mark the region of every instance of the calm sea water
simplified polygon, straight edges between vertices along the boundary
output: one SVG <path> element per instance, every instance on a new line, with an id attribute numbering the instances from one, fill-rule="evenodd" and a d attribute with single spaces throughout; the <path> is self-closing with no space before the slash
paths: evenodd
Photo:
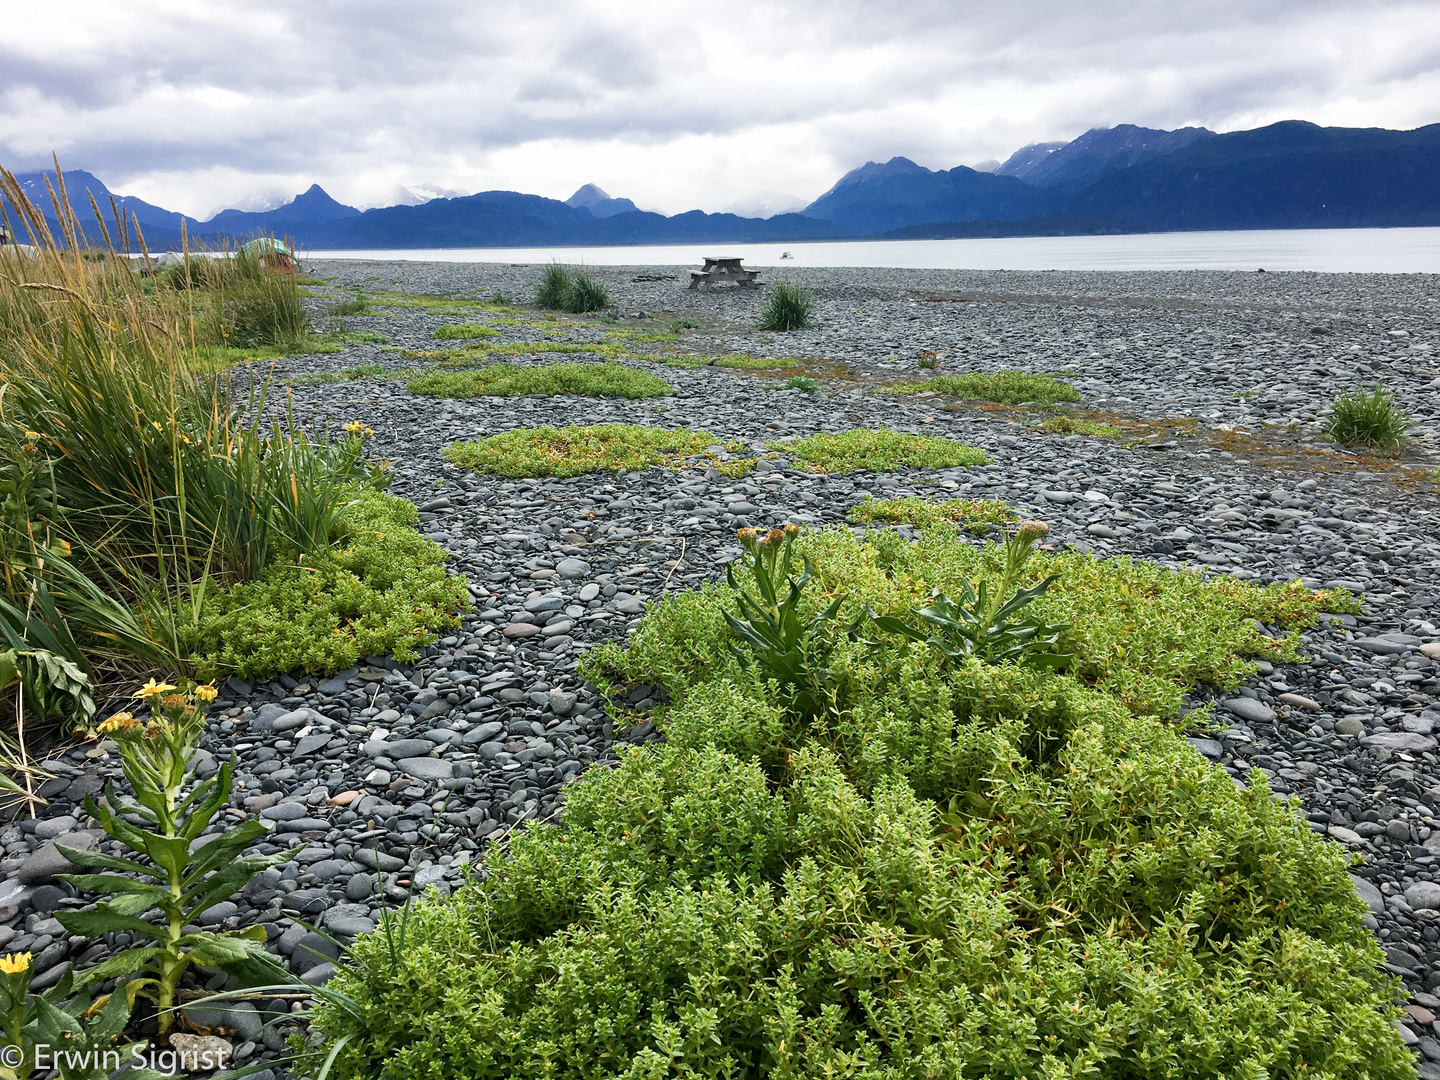
<path id="1" fill-rule="evenodd" d="M 616 247 L 500 248 L 325 251 L 304 252 L 309 258 L 467 262 L 544 263 L 552 260 L 593 265 L 698 265 L 705 256 L 740 256 L 748 266 L 805 267 L 882 267 L 932 269 L 1091 270 L 1132 271 L 1163 270 L 1244 270 L 1385 273 L 1440 273 L 1440 228 L 1396 228 L 1390 229 L 1270 230 L 1162 233 L 1134 235 L 770 244 L 719 244 Z"/>

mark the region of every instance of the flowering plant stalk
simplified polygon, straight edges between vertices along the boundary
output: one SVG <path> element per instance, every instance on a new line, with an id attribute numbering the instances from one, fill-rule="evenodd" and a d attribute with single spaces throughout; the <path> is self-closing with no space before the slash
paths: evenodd
<path id="1" fill-rule="evenodd" d="M 28 953 L 0 956 L 0 1076 L 0 1080 L 24 1080 L 37 1071 L 57 1067 L 62 1080 L 104 1080 L 124 1063 L 136 1061 L 147 1045 L 143 1040 L 123 1045 L 119 1043 L 131 1013 L 125 994 L 106 995 L 92 1005 L 88 993 L 75 993 L 73 973 L 67 970 L 56 984 L 39 995 L 31 994 L 32 955 Z M 125 1075 L 141 1080 L 160 1080 L 161 1074 L 147 1068 L 129 1070 Z"/>
<path id="2" fill-rule="evenodd" d="M 240 890 L 260 871 L 294 857 L 295 849 L 267 856 L 242 857 L 243 850 L 268 830 L 254 818 L 196 844 L 232 794 L 233 761 L 224 762 L 216 777 L 196 783 L 188 764 L 204 719 L 199 703 L 214 700 L 215 689 L 202 685 L 186 693 L 153 680 L 137 695 L 152 705 L 148 721 L 123 711 L 98 726 L 119 744 L 123 771 L 135 794 L 135 801 L 118 797 L 110 783 L 100 805 L 87 795 L 84 806 L 107 833 L 143 858 L 137 860 L 65 847 L 58 848 L 74 865 L 120 872 L 60 875 L 78 888 L 113 895 L 90 911 L 57 912 L 57 918 L 70 933 L 91 936 L 122 930 L 154 943 L 126 950 L 80 975 L 85 984 L 131 976 L 125 990 L 132 1007 L 136 996 L 145 995 L 157 1006 L 160 1041 L 166 1042 L 171 1027 L 176 986 L 191 963 L 218 966 L 249 981 L 273 982 L 285 973 L 264 949 L 266 930 L 260 925 L 220 932 L 185 930 L 199 914 Z M 158 908 L 159 926 L 140 916 Z"/>
<path id="3" fill-rule="evenodd" d="M 972 657 L 991 664 L 1012 661 L 1039 667 L 1062 668 L 1074 657 L 1060 650 L 1060 641 L 1070 624 L 1048 624 L 1032 617 L 1017 617 L 1021 610 L 1042 596 L 1059 575 L 1052 574 L 1030 588 L 1019 588 L 1016 584 L 1036 541 L 1050 532 L 1044 521 L 1026 521 L 1005 541 L 1001 579 L 993 590 L 984 578 L 974 584 L 965 580 L 960 598 L 954 601 L 941 590 L 935 590 L 928 605 L 914 612 L 929 628 L 914 628 L 898 617 L 871 615 L 878 629 L 935 646 L 951 658 Z"/>
<path id="4" fill-rule="evenodd" d="M 764 533 L 749 528 L 736 532 L 744 551 L 743 564 L 750 570 L 760 596 L 756 601 L 737 582 L 732 563 L 726 567 L 727 582 L 737 594 L 741 617 L 724 612 L 726 623 L 744 648 L 731 642 L 730 652 L 743 662 L 755 661 L 765 677 L 776 680 L 789 696 L 792 707 L 805 716 L 818 716 L 822 710 L 826 671 L 824 666 L 837 642 L 827 631 L 845 598 L 838 597 L 806 621 L 800 615 L 802 593 L 814 576 L 807 556 L 800 578 L 790 577 L 793 547 L 802 527 L 793 523 Z"/>

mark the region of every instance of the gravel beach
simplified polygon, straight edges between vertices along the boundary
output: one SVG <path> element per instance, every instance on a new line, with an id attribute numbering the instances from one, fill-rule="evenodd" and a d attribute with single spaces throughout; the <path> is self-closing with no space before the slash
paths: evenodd
<path id="1" fill-rule="evenodd" d="M 440 400 L 410 395 L 403 381 L 371 378 L 292 387 L 294 416 L 309 428 L 360 421 L 375 430 L 372 454 L 395 463 L 394 493 L 418 504 L 422 531 L 449 551 L 475 602 L 462 627 L 407 665 L 379 656 L 333 676 L 224 683 L 201 746 L 200 775 L 233 753 L 238 761 L 233 821 L 255 813 L 277 827 L 260 852 L 304 842 L 300 856 L 206 913 L 205 924 L 229 928 L 260 922 L 296 974 L 315 984 L 333 975 L 339 949 L 306 922 L 343 941 L 374 928 L 377 915 L 415 890 L 454 888 L 489 845 L 511 829 L 558 816 L 565 783 L 613 758 L 612 741 L 658 739 L 649 725 L 618 731 L 575 671 L 585 651 L 627 634 L 656 596 L 721 580 L 740 526 L 843 525 L 862 498 L 908 496 L 996 498 L 1051 524 L 1054 545 L 1266 583 L 1300 578 L 1313 587 L 1343 587 L 1363 597 L 1363 614 L 1338 616 L 1302 633 L 1308 665 L 1269 665 L 1239 690 L 1190 698 L 1223 722 L 1193 729 L 1194 748 L 1243 783 L 1258 768 L 1314 829 L 1363 858 L 1353 875 L 1393 973 L 1405 982 L 1407 1025 L 1422 1076 L 1440 1078 L 1440 742 L 1440 280 L 1425 275 L 1004 272 L 814 269 L 762 273 L 762 281 L 799 280 L 815 294 L 814 329 L 777 335 L 752 329 L 764 290 L 688 292 L 689 267 L 601 267 L 616 320 L 565 316 L 566 329 L 502 325 L 500 342 L 598 341 L 617 330 L 661 332 L 682 317 L 699 325 L 619 361 L 660 375 L 675 392 L 647 400 L 529 397 Z M 125 940 L 67 938 L 52 913 L 86 903 L 54 878 L 70 869 L 53 844 L 108 847 L 79 804 L 120 770 L 103 742 L 55 753 L 39 819 L 17 819 L 0 830 L 0 952 L 33 951 L 37 989 L 59 980 L 66 959 L 89 967 Z M 520 427 L 604 422 L 701 429 L 770 457 L 740 480 L 704 467 L 534 480 L 475 475 L 441 460 L 445 445 Z M 813 475 L 791 468 L 785 440 L 815 432 L 878 427 L 953 438 L 988 452 L 987 467 Z M 530 298 L 540 265 L 333 261 L 311 264 L 313 289 Z M 1007 369 L 1063 376 L 1085 399 L 1060 413 L 1121 428 L 1120 439 L 1044 432 L 1046 410 L 877 392 L 897 380 Z M 434 329 L 477 315 L 394 308 L 344 322 L 388 340 L 277 363 L 275 380 L 375 363 L 397 371 L 424 364 L 401 350 L 435 348 Z M 1410 451 L 1393 461 L 1349 453 L 1325 440 L 1319 420 L 1336 391 L 1383 382 L 1418 424 Z M 260 1029 L 264 1014 L 294 1007 L 278 997 L 218 1018 L 244 1062 L 277 1053 L 286 1028 Z M 659 365 L 671 353 L 795 358 L 779 372 Z M 522 365 L 599 356 L 504 356 Z M 815 380 L 817 392 L 782 388 L 796 374 Z"/>

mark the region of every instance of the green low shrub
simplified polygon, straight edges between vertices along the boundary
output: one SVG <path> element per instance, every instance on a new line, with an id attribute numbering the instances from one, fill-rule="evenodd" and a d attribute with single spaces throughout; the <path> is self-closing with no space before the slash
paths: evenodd
<path id="1" fill-rule="evenodd" d="M 1346 872 L 1350 858 L 1271 797 L 1261 773 L 1242 791 L 1167 725 L 1081 675 L 947 657 L 917 642 L 839 639 L 827 664 L 829 704 L 818 716 L 794 708 L 783 688 L 731 654 L 731 587 L 659 599 L 629 643 L 599 649 L 587 669 L 623 716 L 623 692 L 639 681 L 664 685 L 670 704 L 653 715 L 667 742 L 622 752 L 615 769 L 594 769 L 568 788 L 564 824 L 514 835 L 453 898 L 433 894 L 354 945 L 351 964 L 319 994 L 313 1069 L 330 1057 L 340 1078 L 845 1077 L 867 1080 L 1066 1077 L 1413 1077 L 1414 1061 L 1391 1024 L 1397 992 Z M 1001 554 L 934 531 L 917 543 L 866 543 L 841 529 L 801 538 L 814 570 L 803 618 L 846 595 L 841 614 L 914 607 L 943 576 L 994 567 Z M 1261 650 L 1250 617 L 1303 620 L 1329 598 L 1174 574 L 1180 593 L 1203 595 L 1213 629 L 1194 641 L 1206 656 L 1168 664 L 1173 671 L 1227 670 L 1233 647 Z M 1066 581 L 1080 563 L 1037 552 L 1026 571 L 1062 576 L 1037 606 L 1054 604 L 1064 585 L 1091 610 L 1128 598 L 1132 623 L 1182 612 L 1153 578 L 1118 560 L 1087 580 Z M 1149 656 L 1089 657 L 1093 663 L 1146 665 Z M 1117 644 L 1110 638 L 1076 642 L 1085 653 Z M 1037 756 L 1041 736 L 1057 748 Z"/>
<path id="2" fill-rule="evenodd" d="M 1034 403 L 1048 406 L 1061 402 L 1075 402 L 1081 400 L 1080 394 L 1070 385 L 1048 376 L 1015 371 L 935 376 L 922 381 L 887 387 L 886 392 L 897 394 L 911 394 L 929 391 L 970 399 L 1006 403 Z"/>
<path id="3" fill-rule="evenodd" d="M 413 529 L 418 516 L 413 504 L 366 489 L 358 489 L 339 519 L 339 540 L 331 547 L 275 562 L 255 580 L 205 594 L 200 605 L 199 623 L 193 644 L 201 677 L 212 678 L 236 674 L 249 679 L 297 670 L 323 675 L 348 667 L 364 656 L 392 653 L 400 660 L 415 659 L 417 646 L 433 642 L 441 630 L 459 626 L 457 612 L 470 606 L 463 579 L 445 572 L 446 552 Z"/>
<path id="4" fill-rule="evenodd" d="M 495 363 L 476 370 L 448 371 L 427 371 L 410 379 L 407 385 L 411 393 L 434 397 L 459 398 L 469 397 L 573 394 L 595 397 L 621 397 L 632 399 L 662 396 L 673 392 L 669 384 L 649 373 L 611 361 L 597 363 L 560 363 L 541 365 L 523 365 L 511 363 Z"/>
<path id="5" fill-rule="evenodd" d="M 702 463 L 724 469 L 749 468 L 752 462 L 727 462 L 706 450 L 721 440 L 707 432 L 696 430 L 666 430 L 623 424 L 559 427 L 543 426 L 512 430 L 473 442 L 452 444 L 443 452 L 447 461 L 478 472 L 517 477 L 574 476 L 596 471 L 630 471 L 656 465 L 682 466 L 691 457 L 701 457 Z M 727 452 L 742 453 L 744 444 L 726 444 Z"/>
<path id="6" fill-rule="evenodd" d="M 1361 445 L 1380 450 L 1392 451 L 1402 446 L 1407 439 L 1412 423 L 1412 419 L 1397 406 L 1394 395 L 1378 383 L 1370 394 L 1360 390 L 1339 393 L 1332 404 L 1326 424 L 1326 431 L 1330 438 L 1345 445 Z"/>
<path id="7" fill-rule="evenodd" d="M 823 433 L 799 438 L 787 445 L 795 464 L 815 472 L 836 472 L 856 470 L 887 471 L 902 467 L 943 468 L 984 464 L 988 459 L 983 451 L 948 439 L 904 434 L 884 429 L 854 429 L 839 433 Z"/>

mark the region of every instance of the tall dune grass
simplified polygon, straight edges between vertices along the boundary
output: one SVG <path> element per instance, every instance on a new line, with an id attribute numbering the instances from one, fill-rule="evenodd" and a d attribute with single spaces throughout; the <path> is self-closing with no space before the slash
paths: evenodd
<path id="1" fill-rule="evenodd" d="M 28 640 L 42 636 L 42 627 L 89 676 L 119 665 L 184 669 L 187 628 L 208 588 L 251 579 L 281 555 L 299 556 L 329 545 L 336 521 L 366 475 L 361 437 L 308 436 L 267 403 L 267 384 L 247 372 L 234 375 L 204 370 L 194 362 L 194 349 L 220 333 L 303 333 L 296 283 L 246 257 L 184 260 L 185 281 L 143 279 L 112 248 L 109 228 L 104 249 L 88 247 L 62 189 L 53 197 L 62 235 L 57 239 L 7 171 L 0 170 L 0 190 L 36 243 L 34 253 L 0 252 L 0 595 L 12 613 L 8 626 Z M 117 213 L 115 231 L 129 232 Z"/>

